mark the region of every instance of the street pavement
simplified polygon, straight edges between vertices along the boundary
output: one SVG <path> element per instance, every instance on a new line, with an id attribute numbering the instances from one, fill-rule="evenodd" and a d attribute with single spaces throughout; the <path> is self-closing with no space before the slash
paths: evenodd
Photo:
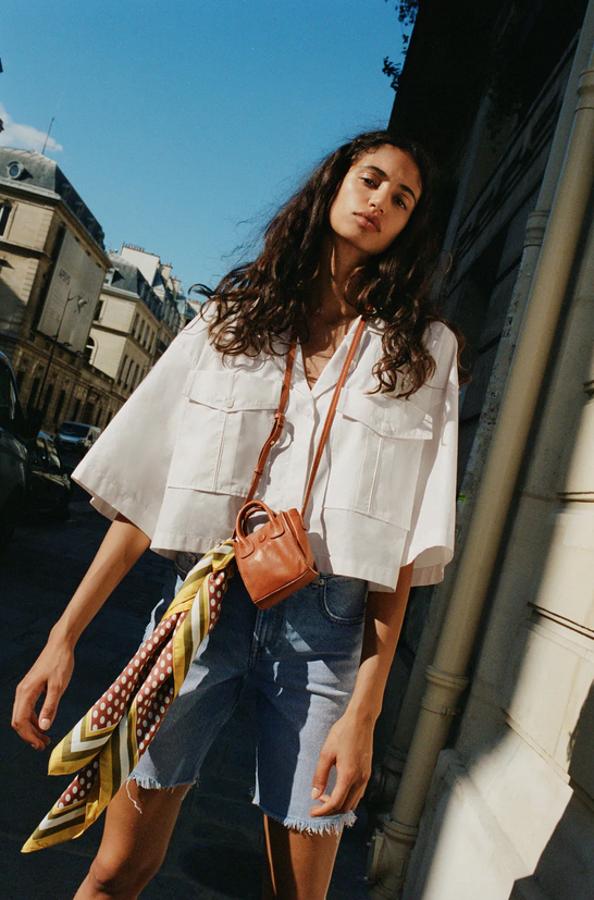
<path id="1" fill-rule="evenodd" d="M 44 644 L 48 632 L 87 569 L 109 524 L 90 507 L 85 496 L 77 488 L 71 506 L 71 518 L 65 522 L 40 521 L 23 524 L 0 558 L 0 676 L 3 687 L 0 700 L 2 793 L 0 799 L 0 900 L 69 900 L 82 880 L 97 847 L 103 824 L 97 823 L 82 838 L 33 854 L 20 854 L 21 845 L 54 802 L 66 780 L 46 777 L 48 753 L 37 753 L 21 742 L 9 725 L 15 687 Z M 246 691 L 232 719 L 219 735 L 206 760 L 199 785 L 188 794 L 183 806 L 166 860 L 159 874 L 142 894 L 144 900 L 259 900 L 264 849 L 261 814 L 251 802 L 255 754 L 253 696 Z M 148 551 L 116 590 L 78 644 L 75 675 L 63 699 L 51 734 L 55 740 L 63 736 L 122 668 L 139 643 L 151 609 L 158 600 L 170 563 Z M 363 900 L 366 896 L 364 874 L 368 835 L 364 810 L 360 808 L 358 823 L 343 835 L 328 900 Z"/>

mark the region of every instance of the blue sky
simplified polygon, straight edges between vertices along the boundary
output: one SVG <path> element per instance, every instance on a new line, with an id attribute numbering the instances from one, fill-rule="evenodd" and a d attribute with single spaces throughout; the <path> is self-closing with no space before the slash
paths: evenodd
<path id="1" fill-rule="evenodd" d="M 137 244 L 169 261 L 186 288 L 197 280 L 213 285 L 240 257 L 251 257 L 265 222 L 319 159 L 347 137 L 367 128 L 386 127 L 395 94 L 381 70 L 384 55 L 398 60 L 402 35 L 392 0 L 117 0 L 53 0 L 3 0 L 0 52 L 5 73 L 0 75 L 0 97 L 6 129 L 0 143 L 38 148 L 40 138 L 55 115 L 48 152 L 56 160 L 105 229 L 107 248 L 119 248 L 122 241 Z"/>

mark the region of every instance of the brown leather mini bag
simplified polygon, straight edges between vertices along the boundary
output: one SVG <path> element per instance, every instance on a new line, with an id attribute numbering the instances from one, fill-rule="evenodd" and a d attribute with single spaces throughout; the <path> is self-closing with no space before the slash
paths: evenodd
<path id="1" fill-rule="evenodd" d="M 236 565 L 251 598 L 259 608 L 269 608 L 314 580 L 319 575 L 304 523 L 304 518 L 314 482 L 335 414 L 339 397 L 366 323 L 362 317 L 353 337 L 335 389 L 312 465 L 301 511 L 295 508 L 278 512 L 271 510 L 263 501 L 253 499 L 270 451 L 281 435 L 284 423 L 296 350 L 296 341 L 292 342 L 289 350 L 279 405 L 274 417 L 274 426 L 260 453 L 246 501 L 238 512 L 234 535 Z M 253 532 L 247 533 L 249 519 L 256 514 L 265 515 L 268 521 Z"/>

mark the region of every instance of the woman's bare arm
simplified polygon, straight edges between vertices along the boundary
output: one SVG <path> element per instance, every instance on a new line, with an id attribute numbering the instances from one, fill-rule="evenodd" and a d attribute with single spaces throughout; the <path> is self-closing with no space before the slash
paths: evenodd
<path id="1" fill-rule="evenodd" d="M 402 627 L 409 596 L 414 563 L 410 563 L 400 569 L 397 586 L 395 592 L 368 592 L 366 616 L 361 660 L 353 692 L 345 713 L 333 726 L 322 749 L 312 784 L 312 798 L 320 800 L 322 804 L 311 809 L 312 816 L 326 816 L 354 809 L 362 797 L 371 773 L 374 725 L 380 713 L 386 683 Z M 324 793 L 333 764 L 337 771 L 336 783 L 331 795 Z"/>
<path id="2" fill-rule="evenodd" d="M 150 538 L 123 516 L 118 515 L 108 530 L 90 566 L 60 618 L 51 630 L 46 645 L 34 664 L 17 687 L 13 709 L 12 726 L 23 739 L 36 749 L 43 749 L 50 743 L 46 733 L 54 720 L 59 702 L 70 680 L 74 665 L 74 648 L 81 634 L 134 564 L 150 545 Z M 41 693 L 45 693 L 45 699 L 39 717 L 34 710 Z"/>
<path id="3" fill-rule="evenodd" d="M 373 726 L 381 711 L 385 687 L 401 631 L 408 602 L 414 562 L 400 569 L 397 587 L 394 592 L 369 592 L 367 600 L 366 619 L 361 660 L 353 693 L 347 710 L 362 723 L 366 722 Z"/>

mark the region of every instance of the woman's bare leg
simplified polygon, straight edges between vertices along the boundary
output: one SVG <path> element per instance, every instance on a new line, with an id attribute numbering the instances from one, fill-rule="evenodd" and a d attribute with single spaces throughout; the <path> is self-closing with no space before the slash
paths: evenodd
<path id="1" fill-rule="evenodd" d="M 139 787 L 135 782 L 131 781 L 121 787 L 107 808 L 105 827 L 100 847 L 87 876 L 75 896 L 74 900 L 99 900 L 105 898 L 115 898 L 119 900 L 134 900 L 159 869 L 165 856 L 182 801 L 190 786 L 184 785 L 170 789 L 147 790 Z"/>
<path id="2" fill-rule="evenodd" d="M 278 898 L 282 900 L 324 900 L 328 891 L 341 834 L 327 833 L 310 834 L 287 828 L 264 814 L 264 826 L 267 855 L 267 865 L 264 879 L 262 899 Z"/>

